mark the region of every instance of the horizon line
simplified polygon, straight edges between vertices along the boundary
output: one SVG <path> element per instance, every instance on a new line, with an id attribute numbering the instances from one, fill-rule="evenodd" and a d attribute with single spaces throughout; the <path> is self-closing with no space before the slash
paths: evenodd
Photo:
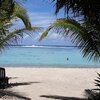
<path id="1" fill-rule="evenodd" d="M 17 46 L 15 47 L 20 46 L 49 46 L 62 47 L 82 47 L 84 46 L 79 46 L 67 45 L 9 45 L 10 46 Z M 5 46 L 9 46 L 7 45 L 5 45 Z"/>

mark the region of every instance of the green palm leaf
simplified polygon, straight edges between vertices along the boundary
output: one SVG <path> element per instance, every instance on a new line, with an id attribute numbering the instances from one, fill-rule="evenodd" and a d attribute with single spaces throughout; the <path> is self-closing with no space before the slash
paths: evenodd
<path id="1" fill-rule="evenodd" d="M 21 19 L 22 20 L 24 24 L 27 29 L 31 29 L 31 24 L 29 18 L 25 9 L 19 5 L 17 5 L 19 4 L 15 5 L 13 15 L 11 16 L 16 17 L 17 17 Z"/>
<path id="2" fill-rule="evenodd" d="M 17 42 L 18 37 L 23 37 L 23 33 L 27 33 L 25 34 L 29 33 L 29 31 L 35 32 L 40 30 L 41 32 L 41 28 L 37 27 L 31 27 L 31 30 L 28 31 L 26 28 L 18 29 L 14 31 L 3 37 L 0 41 L 0 46 L 2 50 L 5 46 L 6 46 L 10 44 L 10 41 L 8 40 L 12 39 Z"/>
<path id="3" fill-rule="evenodd" d="M 2 18 L 0 18 L 0 49 L 1 49 L 5 48 L 5 44 L 6 46 L 10 45 L 11 41 L 9 40 L 13 40 L 12 41 L 17 43 L 18 38 L 23 37 L 23 33 L 26 33 L 30 35 L 30 33 L 33 33 L 28 31 L 31 31 L 36 32 L 41 30 L 41 28 L 37 27 L 32 27 L 28 16 L 26 11 L 22 6 L 21 7 L 19 3 L 12 0 L 13 1 L 8 0 L 7 2 L 6 0 L 4 1 L 0 2 L 4 4 L 0 6 L 4 11 L 2 14 Z M 21 29 L 15 29 L 15 31 L 11 31 L 9 30 L 13 25 L 14 21 L 12 21 L 17 19 L 15 18 L 18 18 L 22 21 L 25 26 L 26 27 L 24 27 Z M 11 14 L 10 12 L 9 16 L 6 14 L 4 13 L 9 13 L 10 6 L 14 6 L 10 8 L 12 8 Z M 6 9 L 8 10 L 3 9 L 5 8 L 4 5 L 6 5 Z M 8 6 L 7 4 L 8 2 Z"/>
<path id="4" fill-rule="evenodd" d="M 54 27 L 52 26 L 51 26 L 46 29 L 46 30 L 41 36 L 39 40 L 40 41 L 45 38 L 48 34 L 48 32 Z"/>
<path id="5" fill-rule="evenodd" d="M 69 35 L 73 43 L 74 42 L 78 47 L 79 48 L 80 48 L 83 54 L 83 57 L 88 57 L 88 58 L 90 61 L 92 57 L 94 61 L 99 61 L 100 57 L 100 53 L 99 49 L 100 49 L 99 45 L 97 45 L 96 41 L 93 39 L 91 34 L 89 34 L 89 31 L 87 27 L 82 24 L 81 24 L 76 21 L 71 19 L 61 18 L 62 19 L 57 19 L 50 27 L 49 25 L 49 29 L 48 27 L 45 32 L 44 32 L 40 38 L 40 40 L 41 40 L 47 36 L 48 32 L 52 30 L 60 34 L 63 34 L 65 38 L 68 34 Z"/>

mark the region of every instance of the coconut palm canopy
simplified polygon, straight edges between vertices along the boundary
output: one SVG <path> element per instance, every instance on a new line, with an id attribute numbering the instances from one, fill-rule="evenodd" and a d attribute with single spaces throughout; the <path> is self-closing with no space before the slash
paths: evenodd
<path id="1" fill-rule="evenodd" d="M 67 14 L 72 13 L 74 17 L 75 16 L 78 17 L 83 16 L 84 19 L 85 17 L 85 20 L 91 22 L 91 24 L 95 24 L 93 23 L 97 24 L 95 25 L 100 24 L 100 0 L 91 0 L 93 1 L 89 0 L 52 0 L 50 1 L 55 2 L 56 8 L 55 14 L 56 13 L 57 14 L 58 13 L 60 9 L 64 8 L 65 14 L 69 15 Z"/>
<path id="2" fill-rule="evenodd" d="M 67 14 L 67 16 L 72 17 L 72 16 L 80 18 L 81 16 L 81 20 L 85 22 L 86 25 L 87 23 L 87 27 L 91 28 L 90 29 L 90 33 L 89 31 L 90 34 L 96 33 L 98 37 L 98 34 L 100 34 L 100 0 L 91 0 L 93 1 L 89 0 L 53 0 L 51 1 L 56 2 L 56 14 L 58 13 L 60 9 L 64 8 L 65 14 Z M 72 14 L 71 15 L 71 16 L 68 15 Z"/>
<path id="3" fill-rule="evenodd" d="M 100 59 L 100 1 L 98 0 L 66 0 L 50 0 L 55 3 L 56 7 L 56 14 L 58 13 L 60 9 L 64 8 L 65 14 L 67 14 L 67 17 L 65 18 L 57 19 L 54 23 L 50 25 L 42 35 L 40 38 L 40 40 L 47 36 L 48 32 L 52 30 L 58 33 L 64 34 L 64 38 L 65 37 L 69 34 L 70 34 L 71 39 L 81 50 L 83 54 L 83 57 L 87 57 L 90 59 L 88 60 L 99 61 Z M 80 19 L 82 20 L 79 20 Z"/>
<path id="4" fill-rule="evenodd" d="M 64 8 L 65 14 L 67 14 L 67 17 L 75 17 L 73 18 L 77 17 L 77 19 L 81 17 L 81 21 L 83 21 L 88 25 L 86 26 L 90 28 L 90 32 L 89 33 L 91 34 L 96 33 L 97 37 L 99 33 L 100 35 L 100 0 L 91 0 L 93 1 L 89 0 L 50 0 L 54 2 L 55 2 L 56 8 L 56 9 L 55 13 L 57 14 L 60 10 L 60 9 Z"/>
<path id="5" fill-rule="evenodd" d="M 20 5 L 20 4 L 13 0 L 3 0 L 1 1 L 0 2 L 0 49 L 4 48 L 5 46 L 6 44 L 6 46 L 9 45 L 10 41 L 11 40 L 15 40 L 10 42 L 14 42 L 16 41 L 17 43 L 17 39 L 20 37 L 23 37 L 23 33 L 28 33 L 27 30 L 31 31 L 30 30 L 36 31 L 41 29 L 37 27 L 32 27 L 28 16 L 26 10 L 21 6 Z M 18 18 L 24 23 L 25 27 L 20 29 L 15 29 L 14 31 L 10 31 L 11 26 L 13 26 L 14 19 L 15 21 L 17 17 Z"/>
<path id="6" fill-rule="evenodd" d="M 13 12 L 15 4 L 13 0 L 0 0 L 0 22 L 2 20 L 9 19 L 11 15 Z"/>

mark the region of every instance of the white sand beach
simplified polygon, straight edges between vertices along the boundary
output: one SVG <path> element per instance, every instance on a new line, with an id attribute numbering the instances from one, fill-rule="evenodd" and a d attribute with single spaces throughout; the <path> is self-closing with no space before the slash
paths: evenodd
<path id="1" fill-rule="evenodd" d="M 95 78 L 97 77 L 97 73 L 100 73 L 100 69 L 98 68 L 63 68 L 6 68 L 6 75 L 12 78 L 9 81 L 9 83 L 13 84 L 12 88 L 7 89 L 21 94 L 26 97 L 30 98 L 32 100 L 55 100 L 54 96 L 55 98 L 56 96 L 56 100 L 61 100 L 63 100 L 59 98 L 68 97 L 81 97 L 83 98 L 85 94 L 84 91 L 84 89 L 88 89 L 95 88 L 94 83 L 93 83 Z M 48 97 L 50 98 L 47 98 Z M 58 96 L 58 99 L 57 98 Z"/>

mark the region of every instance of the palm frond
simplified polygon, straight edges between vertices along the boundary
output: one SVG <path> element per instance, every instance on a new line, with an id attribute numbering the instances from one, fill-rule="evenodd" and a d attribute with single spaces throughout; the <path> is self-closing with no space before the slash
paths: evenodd
<path id="1" fill-rule="evenodd" d="M 16 0 L 3 0 L 5 1 L 1 1 L 0 10 L 1 11 L 0 14 L 2 11 L 2 16 L 0 16 L 0 48 L 1 50 L 5 48 L 5 45 L 8 46 L 10 45 L 11 41 L 14 43 L 16 42 L 17 44 L 17 40 L 20 38 L 23 38 L 23 33 L 27 33 L 28 35 L 32 35 L 29 33 L 37 32 L 39 31 L 40 32 L 42 28 L 38 27 L 32 27 L 28 16 L 26 11 L 20 4 L 21 0 L 20 2 Z M 25 26 L 24 28 L 20 29 L 16 29 L 14 30 L 13 28 L 14 31 L 9 30 L 13 24 L 14 21 L 11 20 L 16 20 L 14 19 L 18 18 L 22 21 Z M 9 11 L 11 10 L 8 9 L 12 8 L 11 11 L 12 10 L 10 14 Z M 10 15 L 9 16 L 5 13 L 9 13 Z M 7 4 L 8 2 L 8 6 Z M 2 10 L 3 8 L 3 12 Z"/>
<path id="2" fill-rule="evenodd" d="M 39 40 L 40 41 L 45 38 L 48 34 L 48 32 L 54 27 L 52 26 L 51 26 L 46 29 L 46 30 L 41 36 Z"/>
<path id="3" fill-rule="evenodd" d="M 5 36 L 3 34 L 3 36 L 0 40 L 0 48 L 2 49 L 6 46 L 10 45 L 10 39 L 12 39 L 17 43 L 18 38 L 20 37 L 21 38 L 22 37 L 23 39 L 23 33 L 29 34 L 29 32 L 30 31 L 31 31 L 32 34 L 32 32 L 41 31 L 41 28 L 37 27 L 33 27 L 28 31 L 26 28 L 18 29 L 12 32 Z"/>
<path id="4" fill-rule="evenodd" d="M 63 8 L 63 10 L 66 12 L 64 13 L 70 16 L 70 12 L 71 14 L 71 16 L 78 17 L 83 16 L 82 20 L 83 19 L 84 19 L 91 23 L 92 26 L 92 24 L 99 25 L 100 25 L 100 1 L 98 0 L 91 0 L 93 1 L 89 0 L 50 0 L 55 3 L 56 8 L 54 9 L 56 9 L 55 13 L 57 14 L 59 11 L 60 10 Z"/>
<path id="5" fill-rule="evenodd" d="M 13 17 L 17 17 L 21 19 L 22 20 L 24 24 L 27 29 L 31 29 L 31 24 L 29 18 L 25 9 L 19 5 L 17 5 L 19 4 L 15 5 L 13 15 Z"/>
<path id="6" fill-rule="evenodd" d="M 15 5 L 14 0 L 1 0 L 3 1 L 0 0 L 0 22 L 1 20 L 4 21 L 5 19 L 9 19 L 11 16 L 13 12 L 14 7 Z"/>
<path id="7" fill-rule="evenodd" d="M 89 33 L 90 31 L 86 26 L 82 26 L 82 24 L 81 24 L 76 21 L 71 19 L 61 18 L 62 19 L 57 19 L 52 25 L 51 23 L 51 27 L 50 25 L 48 29 L 47 27 L 47 29 L 42 35 L 40 38 L 40 40 L 41 40 L 47 36 L 48 32 L 52 30 L 60 34 L 63 34 L 65 38 L 68 34 L 69 35 L 72 41 L 73 42 L 77 45 L 80 50 L 81 48 L 82 54 L 83 52 L 83 57 L 88 57 L 88 58 L 90 61 L 92 57 L 94 61 L 99 61 L 100 59 L 100 50 L 99 52 L 100 47 L 95 41 L 93 37 L 92 39 L 92 35 Z M 98 38 L 97 40 L 99 40 Z"/>
<path id="8" fill-rule="evenodd" d="M 98 73 L 97 72 L 98 76 L 97 79 L 93 80 L 95 81 L 95 85 L 97 88 L 93 89 L 89 90 L 91 89 L 87 89 L 85 90 L 87 97 L 88 95 L 88 100 L 100 100 L 100 74 Z"/>
<path id="9" fill-rule="evenodd" d="M 92 90 L 96 90 L 100 92 L 100 74 L 98 73 L 97 72 L 98 76 L 97 79 L 94 79 L 95 83 L 94 81 L 95 85 L 96 87 L 97 85 L 97 88 Z"/>

